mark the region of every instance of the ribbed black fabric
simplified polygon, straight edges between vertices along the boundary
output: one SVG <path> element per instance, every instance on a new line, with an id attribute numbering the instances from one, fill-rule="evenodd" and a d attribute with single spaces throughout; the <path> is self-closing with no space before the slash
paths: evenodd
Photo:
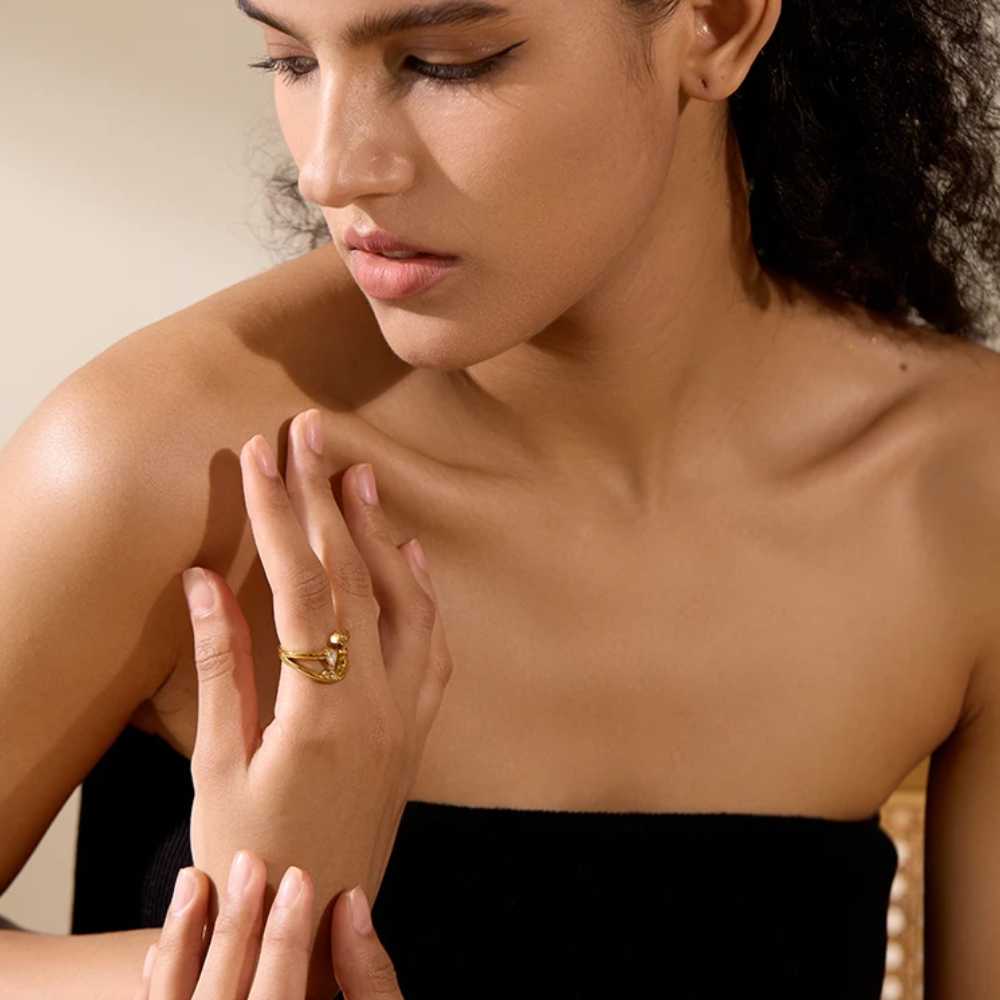
<path id="1" fill-rule="evenodd" d="M 441 1000 L 445 998 L 647 998 L 690 1000 L 755 997 L 821 1000 L 879 1000 L 884 975 L 889 891 L 899 862 L 895 846 L 875 815 L 860 821 L 755 814 L 613 813 L 482 808 L 409 801 L 373 912 L 374 925 L 396 968 L 404 1000 Z M 71 932 L 86 933 L 162 925 L 178 869 L 192 863 L 188 837 L 193 792 L 189 760 L 156 736 L 128 726 L 83 783 Z"/>

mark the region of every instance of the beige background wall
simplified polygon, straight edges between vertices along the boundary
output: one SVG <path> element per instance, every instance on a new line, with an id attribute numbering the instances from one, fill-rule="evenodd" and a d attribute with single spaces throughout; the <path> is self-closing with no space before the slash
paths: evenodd
<path id="1" fill-rule="evenodd" d="M 60 380 L 122 336 L 277 262 L 253 235 L 268 236 L 259 175 L 284 151 L 273 116 L 270 76 L 245 65 L 265 55 L 262 30 L 236 11 L 233 0 L 107 1 L 94 4 L 49 0 L 44 5 L 4 3 L 0 51 L 6 82 L 0 102 L 3 131 L 0 174 L 3 232 L 0 253 L 5 323 L 0 368 L 0 442 L 5 440 Z M 79 792 L 74 793 L 17 879 L 0 899 L 0 914 L 32 929 L 65 934 L 69 928 L 72 870 Z"/>

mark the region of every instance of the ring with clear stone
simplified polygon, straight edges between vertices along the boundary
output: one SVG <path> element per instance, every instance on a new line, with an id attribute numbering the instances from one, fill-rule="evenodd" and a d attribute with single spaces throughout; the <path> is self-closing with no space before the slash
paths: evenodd
<path id="1" fill-rule="evenodd" d="M 344 679 L 349 669 L 347 644 L 349 640 L 349 632 L 345 630 L 330 633 L 328 643 L 320 650 L 292 651 L 279 644 L 278 648 L 280 661 L 298 670 L 318 683 L 336 683 Z M 318 671 L 310 668 L 300 661 L 321 661 L 326 665 Z"/>

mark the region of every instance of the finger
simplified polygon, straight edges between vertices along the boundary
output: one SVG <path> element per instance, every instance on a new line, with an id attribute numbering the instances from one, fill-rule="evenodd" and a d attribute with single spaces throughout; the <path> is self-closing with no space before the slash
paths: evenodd
<path id="1" fill-rule="evenodd" d="M 376 595 L 381 611 L 379 630 L 386 667 L 394 687 L 404 699 L 410 715 L 415 712 L 416 696 L 424 676 L 430 639 L 436 615 L 435 603 L 429 589 L 417 579 L 411 560 L 396 546 L 383 508 L 379 502 L 371 465 L 352 466 L 345 478 L 351 485 L 344 492 L 345 515 L 358 548 L 370 570 Z M 364 491 L 365 471 L 371 475 L 371 500 L 365 499 Z"/>
<path id="2" fill-rule="evenodd" d="M 190 1000 L 197 984 L 203 954 L 202 933 L 207 909 L 208 881 L 204 873 L 192 866 L 180 870 L 176 878 L 173 896 L 157 946 L 151 970 L 149 986 L 149 1000 Z"/>
<path id="3" fill-rule="evenodd" d="M 376 604 L 382 658 L 387 668 L 393 670 L 401 658 L 409 662 L 418 657 L 422 668 L 433 617 L 428 597 L 416 581 L 393 541 L 384 512 L 377 500 L 377 490 L 372 480 L 373 504 L 366 501 L 361 489 L 367 464 L 350 467 L 342 478 L 342 512 L 330 489 L 328 463 L 308 445 L 310 440 L 323 441 L 322 411 L 313 408 L 296 416 L 289 431 L 290 453 L 286 476 L 289 495 L 312 548 L 334 582 L 334 596 L 340 606 L 342 590 L 349 596 L 352 590 L 360 592 L 367 605 Z"/>
<path id="4" fill-rule="evenodd" d="M 248 1000 L 271 1000 L 279 996 L 284 1000 L 301 1000 L 306 994 L 310 957 L 312 952 L 311 919 L 314 895 L 314 885 L 308 873 L 293 866 L 286 870 L 270 909 L 264 929 L 259 957 L 252 987 Z"/>
<path id="5" fill-rule="evenodd" d="M 447 639 L 436 590 L 429 572 L 425 570 L 414 553 L 412 542 L 403 547 L 415 573 L 431 594 L 437 610 L 431 637 L 427 663 L 417 701 L 415 721 L 415 728 L 418 744 L 423 745 L 437 716 L 447 687 L 453 675 L 453 661 Z"/>
<path id="6" fill-rule="evenodd" d="M 289 428 L 289 459 L 285 467 L 288 496 L 310 545 L 331 578 L 351 580 L 368 572 L 361 588 L 367 601 L 369 583 L 377 603 L 379 648 L 397 701 L 409 720 L 415 719 L 419 694 L 425 684 L 430 644 L 437 615 L 426 572 L 414 567 L 408 548 L 404 554 L 394 542 L 388 521 L 379 500 L 374 475 L 367 491 L 363 472 L 373 472 L 367 463 L 350 467 L 343 478 L 343 514 L 330 489 L 329 466 L 322 457 L 324 433 L 321 410 L 313 408 L 297 415 Z M 345 570 L 339 563 L 345 553 L 350 568 Z M 360 555 L 365 571 L 355 565 L 356 555 Z"/>
<path id="7" fill-rule="evenodd" d="M 256 448 L 263 446 L 275 469 L 273 454 L 262 435 L 255 435 L 240 451 L 244 493 L 256 546 L 273 595 L 276 632 L 282 645 L 293 650 L 321 650 L 333 630 L 350 631 L 354 670 L 371 659 L 371 652 L 377 640 L 377 613 L 366 568 L 344 527 L 342 537 L 333 537 L 328 543 L 337 550 L 339 575 L 333 584 L 324 565 L 312 549 L 280 475 L 266 476 L 257 465 Z M 337 705 L 343 695 L 318 693 L 312 680 L 287 664 L 279 682 L 278 705 L 290 700 L 293 714 L 328 715 L 331 703 Z M 333 606 L 335 586 L 339 607 Z M 322 661 L 315 661 L 317 670 L 323 667 Z M 367 601 L 362 595 L 367 588 Z"/>
<path id="8" fill-rule="evenodd" d="M 260 742 L 260 725 L 250 629 L 237 601 L 225 580 L 213 571 L 195 567 L 183 572 L 182 579 L 191 618 L 194 641 L 194 657 L 198 680 L 198 707 L 192 767 L 195 772 L 227 773 L 235 766 L 247 766 Z"/>
<path id="9" fill-rule="evenodd" d="M 259 950 L 263 898 L 266 885 L 266 868 L 262 860 L 248 850 L 241 850 L 234 855 L 224 896 L 220 903 L 220 910 L 213 927 L 207 953 L 193 1000 L 235 1000 L 246 996 L 251 984 Z"/>
<path id="10" fill-rule="evenodd" d="M 351 1000 L 403 1000 L 394 965 L 378 938 L 372 925 L 369 904 L 359 886 L 350 892 L 342 892 L 336 901 L 331 922 L 333 969 L 335 977 L 345 997 Z M 352 902 L 359 905 L 356 911 Z"/>
<path id="11" fill-rule="evenodd" d="M 288 500 L 309 551 L 324 569 L 330 587 L 338 624 L 354 632 L 351 625 L 360 620 L 374 630 L 379 610 L 368 565 L 358 549 L 331 488 L 329 461 L 312 449 L 310 441 L 315 440 L 322 444 L 324 434 L 321 411 L 314 408 L 296 415 L 289 428 L 285 482 Z M 311 433 L 310 424 L 316 420 L 315 434 Z"/>

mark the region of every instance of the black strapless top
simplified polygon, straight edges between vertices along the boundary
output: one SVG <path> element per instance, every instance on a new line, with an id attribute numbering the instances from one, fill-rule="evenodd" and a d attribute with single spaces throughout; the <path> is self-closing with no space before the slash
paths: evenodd
<path id="1" fill-rule="evenodd" d="M 393 961 L 405 1000 L 512 998 L 714 1000 L 748 997 L 824 1000 L 879 1000 L 884 976 L 889 892 L 899 862 L 895 845 L 875 815 L 863 820 L 737 813 L 613 813 L 485 808 L 409 801 L 372 911 L 376 931 Z M 71 932 L 76 934 L 162 926 L 178 869 L 191 864 L 189 826 L 193 792 L 189 760 L 157 736 L 128 725 L 83 782 Z"/>

